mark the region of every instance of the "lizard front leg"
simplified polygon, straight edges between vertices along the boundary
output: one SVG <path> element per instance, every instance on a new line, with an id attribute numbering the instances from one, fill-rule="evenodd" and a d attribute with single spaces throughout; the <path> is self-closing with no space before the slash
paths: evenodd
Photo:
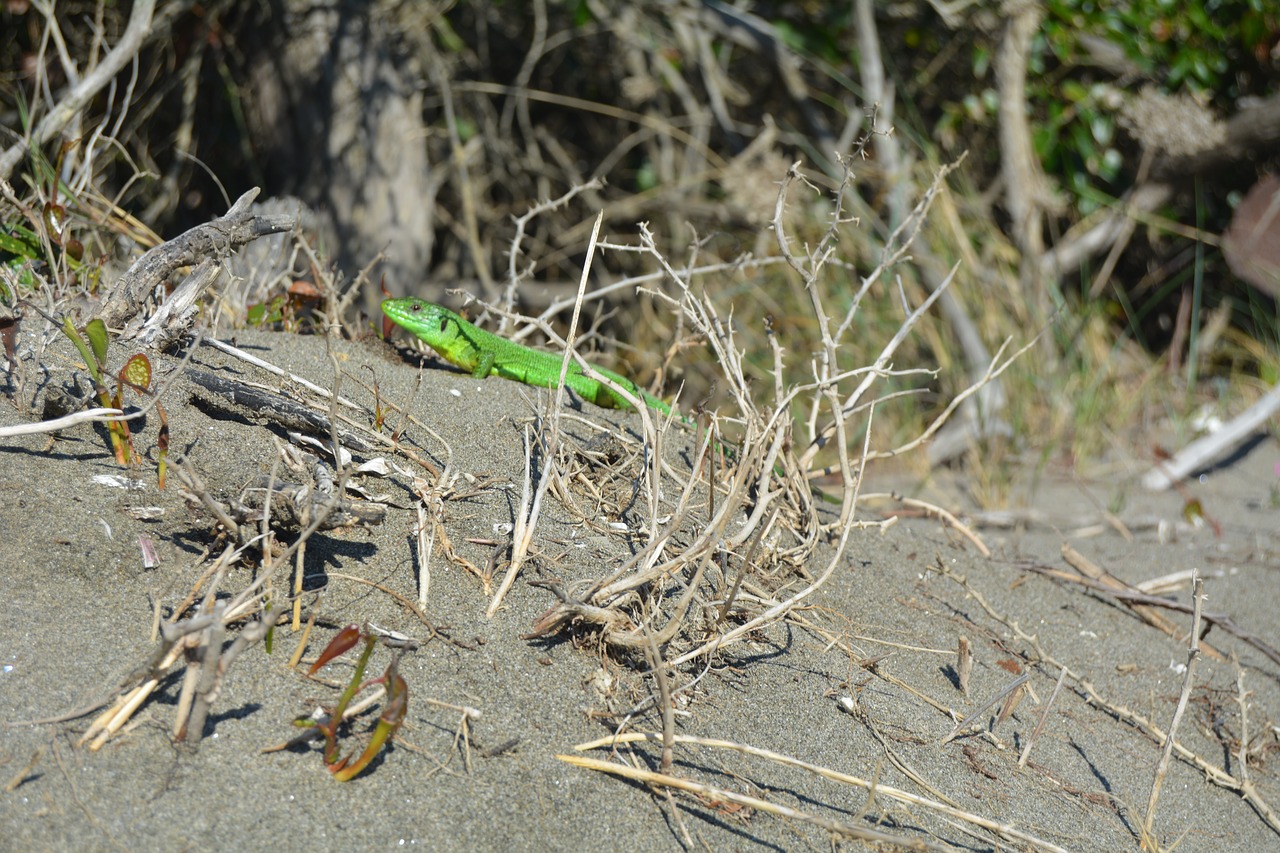
<path id="1" fill-rule="evenodd" d="M 495 364 L 496 359 L 494 354 L 490 352 L 484 352 L 480 354 L 472 371 L 472 375 L 477 378 L 487 378 L 492 371 Z"/>

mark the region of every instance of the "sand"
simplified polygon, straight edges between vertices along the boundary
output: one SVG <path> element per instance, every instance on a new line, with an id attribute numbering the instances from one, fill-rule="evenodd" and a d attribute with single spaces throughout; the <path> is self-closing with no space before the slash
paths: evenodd
<path id="1" fill-rule="evenodd" d="M 692 844 L 710 850 L 830 850 L 826 828 L 713 799 L 666 794 L 558 760 L 578 744 L 610 734 L 631 708 L 627 731 L 660 731 L 645 663 L 604 653 L 589 630 L 525 639 L 556 598 L 539 580 L 576 581 L 599 576 L 634 553 L 636 538 L 585 527 L 552 498 L 536 534 L 532 559 L 492 619 L 479 581 L 437 553 L 425 613 L 447 643 L 387 593 L 346 577 L 362 578 L 416 599 L 413 498 L 407 473 L 356 478 L 367 491 L 390 502 L 383 524 L 317 533 L 307 545 L 308 607 L 319 611 L 310 657 L 344 624 L 369 621 L 424 641 L 399 665 L 411 694 L 398 741 L 352 782 L 332 780 L 316 746 L 262 754 L 294 733 L 292 719 L 336 698 L 336 690 L 287 667 L 296 635 L 278 628 L 271 655 L 257 645 L 232 666 L 198 747 L 174 743 L 170 734 L 181 677 L 175 669 L 127 727 L 95 752 L 75 744 L 95 715 L 52 724 L 16 724 L 100 701 L 153 650 L 151 599 L 171 608 L 188 593 L 215 542 L 213 519 L 173 483 L 159 491 L 153 462 L 125 470 L 111 458 L 102 429 L 82 424 L 60 435 L 0 438 L 0 784 L 0 846 L 9 849 L 337 849 L 669 850 Z M 885 531 L 856 531 L 839 568 L 802 614 L 830 636 L 782 621 L 680 674 L 675 705 L 676 731 L 767 750 L 937 801 L 1026 834 L 1004 840 L 972 822 L 725 748 L 677 745 L 673 775 L 902 839 L 962 850 L 1037 849 L 1038 841 L 1071 850 L 1137 850 L 1161 747 L 1115 707 L 1168 727 L 1183 683 L 1186 644 L 1151 627 L 1109 596 L 1031 571 L 1041 566 L 1073 574 L 1059 552 L 1065 542 L 1130 584 L 1191 567 L 1205 576 L 1206 608 L 1273 647 L 1280 646 L 1280 537 L 1275 494 L 1280 447 L 1270 439 L 1190 487 L 1222 530 L 1186 525 L 1178 494 L 1144 495 L 1136 485 L 1140 463 L 1121 464 L 1085 483 L 1047 469 L 1017 499 L 1042 515 L 1015 528 L 975 527 L 993 553 L 989 558 L 938 520 L 908 517 Z M 448 444 L 464 495 L 445 502 L 444 526 L 460 556 L 484 567 L 519 503 L 525 425 L 540 409 L 538 391 L 498 380 L 478 381 L 431 363 L 423 372 L 383 343 L 333 342 L 345 396 L 372 409 L 372 381 L 382 397 L 407 406 Z M 285 432 L 203 395 L 180 377 L 165 398 L 173 447 L 223 500 L 270 471 Z M 1159 841 L 1183 851 L 1277 849 L 1280 837 L 1258 810 L 1185 757 L 1173 757 L 1152 826 Z M 1190 754 L 1238 782 L 1241 722 L 1235 663 L 1201 655 L 1177 738 Z M 1280 802 L 1276 760 L 1280 664 L 1216 626 L 1205 639 L 1238 663 L 1248 695 L 1249 777 L 1264 802 Z M 76 354 L 55 336 L 6 383 L 0 427 L 28 421 L 27 406 L 74 370 Z M 239 347 L 321 386 L 332 387 L 333 368 L 323 338 L 252 332 L 236 336 Z M 1033 691 L 991 732 L 994 710 L 978 715 L 981 730 L 941 743 L 956 725 L 1024 672 Z M 191 366 L 280 389 L 278 378 L 203 346 Z M 638 745 L 590 756 L 657 770 L 661 747 Z M 1064 666 L 1071 670 L 1024 767 L 1017 763 Z M 955 648 L 963 635 L 974 648 L 968 698 L 957 685 Z M 914 492 L 964 510 L 964 495 L 941 479 Z M 635 432 L 637 416 L 587 408 L 573 414 Z M 152 413 L 136 428 L 138 449 L 154 455 L 160 422 Z M 436 463 L 450 461 L 440 444 L 414 425 L 407 432 Z M 1100 505 L 1133 524 L 1132 541 L 1101 521 Z M 458 736 L 464 706 L 478 710 L 465 750 Z M 232 593 L 254 577 L 240 565 L 222 583 Z M 867 503 L 858 517 L 880 519 L 902 507 Z M 158 563 L 145 568 L 139 538 L 155 543 Z M 404 458 L 373 450 L 356 461 L 382 456 L 421 476 Z M 1090 682 L 1111 710 L 1086 701 L 1082 682 Z M 571 438 L 590 440 L 588 424 L 568 420 Z M 334 684 L 351 670 L 336 663 L 322 672 Z M 1165 611 L 1185 631 L 1189 614 Z M 1167 595 L 1189 603 L 1186 586 Z M 673 446 L 692 440 L 673 429 Z"/>

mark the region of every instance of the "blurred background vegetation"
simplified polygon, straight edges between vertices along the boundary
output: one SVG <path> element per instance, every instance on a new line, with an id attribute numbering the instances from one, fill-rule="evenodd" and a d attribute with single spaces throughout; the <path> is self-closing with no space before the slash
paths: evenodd
<path id="1" fill-rule="evenodd" d="M 842 315 L 888 240 L 945 165 L 958 161 L 909 254 L 862 303 L 854 334 L 869 358 L 957 261 L 953 306 L 936 314 L 894 362 L 940 371 L 889 415 L 894 444 L 914 434 L 985 367 L 981 355 L 1047 334 L 1004 378 L 1002 418 L 1010 429 L 980 434 L 953 462 L 967 464 L 982 502 L 1002 502 L 1012 467 L 1152 458 L 1158 442 L 1185 442 L 1206 412 L 1225 418 L 1280 381 L 1280 320 L 1273 267 L 1249 265 L 1250 249 L 1222 250 L 1243 198 L 1280 164 L 1276 82 L 1280 75 L 1280 7 L 1263 0 L 848 2 L 730 2 L 689 0 L 484 2 L 211 2 L 157 2 L 139 50 L 52 140 L 32 146 L 5 172 L 16 195 L 3 206 L 3 299 L 98 291 L 142 247 L 220 214 L 248 186 L 305 203 L 314 243 L 350 288 L 365 265 L 389 292 L 460 302 L 449 287 L 535 314 L 575 288 L 591 223 L 602 209 L 610 239 L 634 242 L 637 222 L 647 221 L 676 265 L 778 254 L 772 229 L 779 182 L 795 160 L 818 190 L 833 191 L 855 151 L 852 210 L 860 219 L 841 228 L 840 274 L 824 277 L 826 305 Z M 14 151 L 119 42 L 144 3 L 7 0 L 0 13 L 0 150 Z M 763 386 L 771 386 L 765 317 L 792 353 L 820 348 L 800 281 L 779 265 L 710 274 L 697 281 L 729 312 Z M 659 375 L 667 394 L 683 382 L 683 401 L 717 400 L 696 348 L 679 349 L 681 328 L 655 302 L 621 290 L 595 322 L 639 380 Z M 306 290 L 292 288 L 247 299 L 239 320 L 307 328 Z M 829 223 L 830 203 L 813 190 L 792 195 L 784 215 L 795 239 L 815 243 Z M 514 218 L 596 176 L 607 183 L 531 220 L 513 261 Z M 651 271 L 638 257 L 607 251 L 592 269 L 596 286 Z M 378 288 L 365 284 L 354 328 L 371 329 Z"/>

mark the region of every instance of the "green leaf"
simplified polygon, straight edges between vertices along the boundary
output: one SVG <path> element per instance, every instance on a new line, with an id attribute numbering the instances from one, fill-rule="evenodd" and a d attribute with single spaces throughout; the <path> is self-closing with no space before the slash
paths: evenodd
<path id="1" fill-rule="evenodd" d="M 788 21 L 779 19 L 772 21 L 773 29 L 787 47 L 802 54 L 806 53 L 803 35 Z"/>
<path id="2" fill-rule="evenodd" d="M 1104 153 L 1102 161 L 1102 167 L 1098 175 L 1109 182 L 1114 181 L 1118 176 L 1123 165 L 1123 157 L 1119 151 L 1114 148 L 1108 148 Z"/>
<path id="3" fill-rule="evenodd" d="M 1065 80 L 1062 85 L 1062 94 L 1065 99 L 1071 102 L 1077 103 L 1088 98 L 1088 90 L 1084 85 L 1077 81 L 1073 80 Z"/>
<path id="4" fill-rule="evenodd" d="M 407 684 L 403 678 L 389 669 L 389 683 L 387 687 L 387 700 L 373 734 L 364 751 L 358 759 L 353 762 L 349 756 L 331 767 L 334 779 L 340 782 L 349 781 L 367 767 L 400 727 L 407 713 L 407 704 L 409 698 Z"/>
<path id="5" fill-rule="evenodd" d="M 446 52 L 454 54 L 461 53 L 466 47 L 465 41 L 459 37 L 448 20 L 444 15 L 437 15 L 432 23 L 441 44 Z"/>
<path id="6" fill-rule="evenodd" d="M 101 384 L 101 371 L 98 363 L 94 358 L 85 340 L 75 328 L 69 317 L 64 317 L 62 330 L 77 349 L 96 383 Z"/>
<path id="7" fill-rule="evenodd" d="M 89 322 L 84 330 L 89 340 L 97 366 L 100 368 L 106 365 L 106 356 L 109 343 L 109 335 L 102 319 L 96 318 Z"/>
<path id="8" fill-rule="evenodd" d="M 458 118 L 455 122 L 455 126 L 461 142 L 465 143 L 478 134 L 478 127 L 475 123 L 464 118 Z"/>
<path id="9" fill-rule="evenodd" d="M 983 79 L 986 75 L 989 69 L 991 60 L 991 52 L 986 48 L 981 46 L 975 49 L 972 61 L 973 75 L 976 79 Z"/>
<path id="10" fill-rule="evenodd" d="M 646 161 L 639 169 L 636 173 L 635 177 L 636 185 L 640 191 L 647 191 L 655 188 L 658 184 L 658 177 L 656 169 L 651 161 Z"/>
<path id="11" fill-rule="evenodd" d="M 572 20 L 575 28 L 582 28 L 594 21 L 594 16 L 588 3 L 583 0 L 579 0 L 575 5 L 572 11 Z"/>
<path id="12" fill-rule="evenodd" d="M 23 259 L 34 259 L 41 256 L 41 251 L 38 239 L 34 232 L 16 223 L 5 230 L 0 230 L 0 251 L 7 252 Z"/>
<path id="13" fill-rule="evenodd" d="M 247 323 L 251 326 L 257 327 L 267 324 L 275 324 L 283 321 L 284 314 L 283 310 L 286 303 L 284 295 L 278 294 L 267 302 L 250 306 L 247 313 Z"/>

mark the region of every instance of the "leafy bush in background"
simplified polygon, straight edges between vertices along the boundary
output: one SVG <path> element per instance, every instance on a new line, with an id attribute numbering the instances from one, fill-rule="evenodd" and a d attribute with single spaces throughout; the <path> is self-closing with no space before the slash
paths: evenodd
<path id="1" fill-rule="evenodd" d="M 1223 115 L 1234 111 L 1242 99 L 1268 94 L 1275 76 L 1270 51 L 1280 32 L 1280 9 L 1261 0 L 1215 0 L 1191 3 L 1171 1 L 1110 3 L 1091 0 L 1050 0 L 1029 60 L 1028 100 L 1036 114 L 1035 148 L 1045 171 L 1072 194 L 1077 210 L 1084 215 L 1096 209 L 1104 198 L 1122 195 L 1137 172 L 1139 152 L 1117 132 L 1116 110 L 1125 91 L 1151 84 L 1164 93 L 1186 93 Z M 992 68 L 995 40 L 976 33 L 969 52 L 972 79 L 981 89 L 948 94 L 935 128 L 936 138 L 954 146 L 995 125 L 998 100 Z"/>

